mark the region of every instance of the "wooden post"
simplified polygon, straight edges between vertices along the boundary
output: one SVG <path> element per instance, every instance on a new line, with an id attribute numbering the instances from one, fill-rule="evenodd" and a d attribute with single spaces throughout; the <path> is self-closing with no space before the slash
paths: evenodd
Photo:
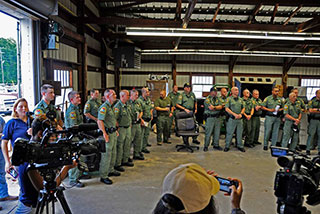
<path id="1" fill-rule="evenodd" d="M 176 73 L 177 75 L 176 69 L 176 65 L 177 67 L 176 62 L 176 55 L 173 55 L 172 66 L 172 73 L 173 85 L 176 85 L 177 84 L 176 79 Z"/>

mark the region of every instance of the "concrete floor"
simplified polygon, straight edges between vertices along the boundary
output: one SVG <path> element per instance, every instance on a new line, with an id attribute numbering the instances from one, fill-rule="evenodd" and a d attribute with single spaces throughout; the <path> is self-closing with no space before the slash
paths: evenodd
<path id="1" fill-rule="evenodd" d="M 276 199 L 274 195 L 273 186 L 275 173 L 279 168 L 276 162 L 276 158 L 270 157 L 270 151 L 266 152 L 262 150 L 262 146 L 260 145 L 243 153 L 232 147 L 228 153 L 220 151 L 212 151 L 212 147 L 208 152 L 204 153 L 202 149 L 204 138 L 204 134 L 200 133 L 199 139 L 201 143 L 200 151 L 194 152 L 193 154 L 185 152 L 175 152 L 175 145 L 183 140 L 174 136 L 172 139 L 173 144 L 169 145 L 157 146 L 154 133 L 151 133 L 150 140 L 152 147 L 150 147 L 151 154 L 145 155 L 146 161 L 135 161 L 135 167 L 127 169 L 125 173 L 119 177 L 113 177 L 114 185 L 108 186 L 100 183 L 97 176 L 92 179 L 83 181 L 87 187 L 80 189 L 74 188 L 65 190 L 65 193 L 68 203 L 73 213 L 96 213 L 119 214 L 144 214 L 151 213 L 161 195 L 161 186 L 164 176 L 172 169 L 180 164 L 191 162 L 197 163 L 208 169 L 214 169 L 221 177 L 233 177 L 241 179 L 244 185 L 244 191 L 241 206 L 248 214 L 269 214 L 276 213 Z M 226 214 L 230 213 L 230 198 L 223 195 L 220 191 L 216 196 L 216 200 L 218 205 L 220 214 Z M 0 213 L 7 213 L 14 208 L 17 202 L 0 202 L 0 206 L 4 208 Z M 309 207 L 313 214 L 320 214 L 320 206 L 316 207 Z M 17 184 L 10 184 L 11 192 L 17 192 Z M 56 213 L 63 213 L 58 204 Z M 220 145 L 224 146 L 224 139 L 220 139 Z M 65 181 L 66 186 L 69 183 Z"/>

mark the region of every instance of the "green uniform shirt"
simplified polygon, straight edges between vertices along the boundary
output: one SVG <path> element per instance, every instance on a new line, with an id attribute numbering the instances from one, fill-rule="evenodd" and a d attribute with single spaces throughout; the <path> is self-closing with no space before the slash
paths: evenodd
<path id="1" fill-rule="evenodd" d="M 180 94 L 179 92 L 175 93 L 174 92 L 170 92 L 168 95 L 168 96 L 171 100 L 173 106 L 175 107 L 178 102 L 178 101 Z"/>
<path id="2" fill-rule="evenodd" d="M 139 98 L 139 99 L 142 104 L 143 115 L 142 118 L 145 119 L 151 119 L 151 109 L 153 108 L 151 99 L 148 96 L 145 100 L 141 95 Z"/>
<path id="3" fill-rule="evenodd" d="M 301 98 L 297 97 L 296 102 L 298 103 L 296 104 L 300 106 L 300 108 L 302 108 L 304 110 L 306 110 L 307 107 L 304 102 Z M 290 102 L 289 98 L 286 98 L 285 103 Z"/>
<path id="4" fill-rule="evenodd" d="M 230 109 L 233 112 L 237 114 L 240 114 L 242 109 L 244 108 L 243 100 L 239 97 L 233 98 L 235 97 L 231 96 L 229 98 L 228 96 L 227 102 L 225 106 L 225 107 Z"/>
<path id="5" fill-rule="evenodd" d="M 59 121 L 60 119 L 60 117 L 57 110 L 56 109 L 54 105 L 50 104 L 49 105 L 43 100 L 41 100 L 35 107 L 33 112 L 36 118 L 41 117 L 41 116 L 46 114 L 50 111 L 54 111 L 56 114 L 56 120 Z"/>
<path id="6" fill-rule="evenodd" d="M 138 99 L 134 101 L 132 101 L 131 99 L 129 100 L 127 105 L 128 105 L 130 109 L 131 117 L 132 122 L 137 122 L 138 120 L 138 115 L 143 111 L 142 106 L 142 104 L 140 100 Z"/>
<path id="7" fill-rule="evenodd" d="M 164 98 L 165 99 L 161 98 L 158 98 L 155 102 L 155 108 L 157 107 L 164 108 L 168 107 L 170 108 L 172 104 L 172 102 L 170 98 L 168 97 Z M 169 115 L 171 111 L 171 109 L 168 111 L 157 111 L 157 116 L 169 116 Z"/>
<path id="8" fill-rule="evenodd" d="M 262 100 L 260 98 L 256 99 L 252 97 L 251 99 L 253 104 L 253 107 L 255 108 L 257 106 L 261 106 L 262 104 Z M 257 111 L 254 109 L 254 114 L 255 116 L 259 116 L 262 115 L 262 110 L 261 108 Z"/>
<path id="9" fill-rule="evenodd" d="M 248 98 L 246 101 L 244 98 L 242 98 L 245 110 L 245 114 L 250 115 L 251 113 L 251 111 L 254 106 L 252 100 Z"/>
<path id="10" fill-rule="evenodd" d="M 284 106 L 284 115 L 288 114 L 293 117 L 297 119 L 302 110 L 301 107 L 301 103 L 296 101 L 297 102 L 293 103 L 291 101 L 287 102 Z M 290 120 L 288 119 L 286 118 L 286 120 Z"/>
<path id="11" fill-rule="evenodd" d="M 115 114 L 112 108 L 110 103 L 107 101 L 104 103 L 103 103 L 99 109 L 98 116 L 98 120 L 102 120 L 104 123 L 105 128 L 115 128 L 116 126 L 116 119 Z"/>
<path id="12" fill-rule="evenodd" d="M 262 103 L 262 107 L 263 106 L 270 109 L 275 109 L 277 105 L 279 105 L 281 109 L 283 107 L 283 103 L 280 97 L 278 97 L 274 98 L 271 94 L 270 96 L 266 97 Z M 273 114 L 272 112 L 268 112 L 265 114 L 269 115 Z"/>
<path id="13" fill-rule="evenodd" d="M 73 126 L 78 125 L 82 123 L 83 123 L 83 116 L 81 114 L 79 106 L 76 106 L 72 104 L 70 104 L 66 112 L 65 121 L 65 127 L 68 128 L 72 127 Z"/>
<path id="14" fill-rule="evenodd" d="M 314 97 L 309 101 L 308 106 L 309 109 L 314 108 L 315 108 L 319 109 L 320 107 L 320 100 L 319 100 L 315 97 Z M 320 114 L 318 113 L 310 113 L 311 118 L 313 118 L 320 119 Z"/>
<path id="15" fill-rule="evenodd" d="M 130 126 L 132 122 L 131 121 L 131 116 L 130 109 L 127 104 L 123 104 L 120 100 L 114 107 L 114 111 L 117 122 L 118 120 L 119 127 L 128 127 Z"/>
<path id="16" fill-rule="evenodd" d="M 212 115 L 216 115 L 220 114 L 220 110 L 210 110 L 209 107 L 210 105 L 214 106 L 218 106 L 221 105 L 221 102 L 219 98 L 217 97 L 213 97 L 210 95 L 208 95 L 204 103 L 204 114 L 208 115 L 206 116 Z"/>
<path id="17" fill-rule="evenodd" d="M 219 98 L 222 105 L 225 105 L 227 102 L 227 98 L 229 97 L 225 97 L 221 96 Z"/>
<path id="18" fill-rule="evenodd" d="M 94 99 L 90 98 L 86 103 L 84 109 L 84 114 L 89 113 L 93 116 L 97 118 L 98 114 L 99 107 L 101 106 L 101 101 L 97 99 Z"/>
<path id="19" fill-rule="evenodd" d="M 191 92 L 188 94 L 187 95 L 184 91 L 183 93 L 179 95 L 177 104 L 181 105 L 183 107 L 188 109 L 189 110 L 193 111 L 195 108 L 196 98 L 194 93 L 192 92 Z"/>

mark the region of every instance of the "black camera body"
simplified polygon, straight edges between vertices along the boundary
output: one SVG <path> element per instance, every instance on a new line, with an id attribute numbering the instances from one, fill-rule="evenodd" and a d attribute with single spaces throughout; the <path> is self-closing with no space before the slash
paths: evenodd
<path id="1" fill-rule="evenodd" d="M 304 196 L 308 196 L 307 197 L 306 203 L 314 206 L 320 204 L 320 191 L 319 187 L 320 175 L 320 158 L 318 157 L 311 160 L 309 157 L 300 153 L 290 151 L 286 148 L 276 147 L 271 147 L 271 153 L 273 157 L 278 157 L 277 163 L 283 168 L 277 171 L 275 179 L 274 188 L 278 206 L 277 209 L 277 213 L 282 214 L 306 214 L 311 212 L 306 209 L 303 205 L 304 200 Z"/>
<path id="2" fill-rule="evenodd" d="M 105 141 L 99 138 L 97 139 L 89 135 L 85 134 L 83 130 L 89 130 L 93 126 L 83 125 L 75 126 L 65 130 L 57 130 L 53 128 L 48 128 L 44 131 L 44 135 L 41 142 L 28 141 L 20 138 L 15 141 L 15 144 L 12 157 L 12 165 L 18 166 L 23 163 L 26 162 L 30 163 L 33 166 L 38 169 L 45 169 L 56 168 L 61 166 L 73 164 L 72 163 L 74 159 L 78 159 L 80 155 L 89 156 L 96 156 L 106 148 L 102 147 L 105 145 Z M 63 134 L 67 137 L 61 138 L 57 138 L 55 142 L 48 142 L 50 138 L 54 134 L 58 135 Z"/>

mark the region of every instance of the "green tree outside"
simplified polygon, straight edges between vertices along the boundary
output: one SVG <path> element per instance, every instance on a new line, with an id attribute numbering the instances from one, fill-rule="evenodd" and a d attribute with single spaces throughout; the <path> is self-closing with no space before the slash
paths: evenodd
<path id="1" fill-rule="evenodd" d="M 15 40 L 11 38 L 7 39 L 3 38 L 0 38 L 0 46 L 2 53 L 2 59 L 5 61 L 3 65 L 4 75 L 4 79 L 5 83 L 17 83 L 17 45 Z M 2 77 L 1 68 L 0 66 L 0 82 L 2 81 Z"/>

